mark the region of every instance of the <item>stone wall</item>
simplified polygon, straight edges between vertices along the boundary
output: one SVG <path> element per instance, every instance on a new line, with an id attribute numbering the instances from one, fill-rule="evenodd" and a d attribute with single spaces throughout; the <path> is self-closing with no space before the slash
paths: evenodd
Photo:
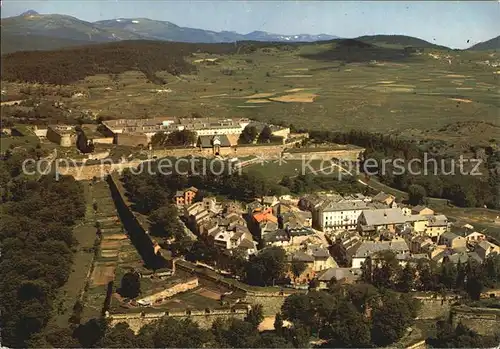
<path id="1" fill-rule="evenodd" d="M 493 335 L 500 332 L 500 309 L 490 308 L 474 308 L 466 306 L 456 306 L 451 309 L 451 320 L 453 326 L 457 326 L 461 321 L 461 323 L 482 335 Z"/>
<path id="2" fill-rule="evenodd" d="M 244 309 L 228 309 L 226 310 L 210 310 L 210 312 L 204 311 L 192 311 L 189 315 L 184 312 L 166 312 L 144 313 L 122 314 L 115 314 L 106 316 L 109 321 L 111 326 L 114 326 L 119 323 L 126 322 L 136 334 L 144 325 L 149 324 L 160 319 L 166 315 L 179 320 L 189 318 L 196 322 L 203 328 L 210 328 L 213 322 L 217 319 L 226 319 L 235 318 L 243 320 L 246 317 L 248 310 Z"/>
<path id="3" fill-rule="evenodd" d="M 219 154 L 223 156 L 230 157 L 262 156 L 265 157 L 274 157 L 279 156 L 285 147 L 281 145 L 263 145 L 261 146 L 242 146 L 224 147 L 220 149 Z M 157 149 L 153 150 L 153 155 L 158 158 L 167 157 L 184 157 L 192 155 L 192 156 L 205 157 L 214 157 L 213 150 L 210 148 L 201 149 L 192 147 L 194 148 L 183 148 Z"/>
<path id="4" fill-rule="evenodd" d="M 260 294 L 262 295 L 256 294 L 248 293 L 245 299 L 246 302 L 250 304 L 262 304 L 264 316 L 273 316 L 280 312 L 281 312 L 281 308 L 285 300 L 288 295 L 287 294 L 281 295 L 274 295 Z"/>
<path id="5" fill-rule="evenodd" d="M 121 173 L 125 168 L 136 168 L 144 161 L 140 160 L 135 160 L 124 163 L 111 164 L 110 162 L 106 161 L 108 159 L 103 159 L 101 164 L 93 165 L 65 166 L 58 166 L 58 172 L 63 175 L 69 175 L 74 177 L 77 181 L 84 180 L 90 180 L 94 177 L 101 179 L 107 177 L 110 173 L 115 172 Z"/>
<path id="6" fill-rule="evenodd" d="M 147 146 L 149 142 L 148 138 L 145 134 L 141 133 L 137 134 L 119 133 L 118 132 L 115 136 L 115 143 L 119 145 L 135 147 L 140 146 Z"/>
<path id="7" fill-rule="evenodd" d="M 437 296 L 435 297 L 430 295 L 428 296 L 415 296 L 413 297 L 421 302 L 421 307 L 416 318 L 420 320 L 435 319 L 444 318 L 448 316 L 453 304 L 457 302 L 456 297 L 447 297 Z"/>
<path id="8" fill-rule="evenodd" d="M 300 152 L 295 151 L 293 152 L 289 152 L 285 151 L 283 155 L 284 159 L 297 160 L 307 159 L 330 160 L 333 158 L 349 161 L 357 161 L 361 153 L 362 153 L 366 150 L 362 148 L 356 148 L 354 149 L 335 150 L 321 151 L 316 151 L 306 152 L 308 151 Z"/>

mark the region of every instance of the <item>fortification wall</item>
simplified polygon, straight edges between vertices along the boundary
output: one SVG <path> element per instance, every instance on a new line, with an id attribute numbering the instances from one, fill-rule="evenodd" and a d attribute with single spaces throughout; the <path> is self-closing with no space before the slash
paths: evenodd
<path id="1" fill-rule="evenodd" d="M 475 308 L 464 306 L 456 306 L 451 309 L 451 320 L 453 326 L 457 326 L 461 321 L 461 323 L 482 335 L 493 335 L 500 332 L 500 309 L 488 308 Z"/>
<path id="2" fill-rule="evenodd" d="M 422 320 L 443 318 L 448 316 L 453 304 L 457 302 L 457 297 L 427 296 L 415 296 L 413 297 L 421 302 L 421 307 L 416 318 Z"/>
<path id="3" fill-rule="evenodd" d="M 252 156 L 274 157 L 279 156 L 285 147 L 281 145 L 263 145 L 261 146 L 242 146 L 224 147 L 220 149 L 219 154 L 223 156 L 231 157 Z M 159 149 L 152 150 L 153 155 L 158 158 L 165 157 L 184 157 L 189 156 L 210 157 L 214 157 L 213 150 L 210 148 L 201 149 L 192 147 L 194 148 L 181 148 Z"/>
<path id="4" fill-rule="evenodd" d="M 248 293 L 245 299 L 246 302 L 250 304 L 262 304 L 264 316 L 273 316 L 277 314 L 275 313 L 281 312 L 281 308 L 285 300 L 288 295 L 286 294 L 280 295 L 276 295 L 268 294 L 270 295 L 262 294 L 256 294 Z"/>
<path id="5" fill-rule="evenodd" d="M 111 164 L 104 159 L 101 164 L 92 165 L 70 166 L 58 166 L 58 172 L 63 175 L 69 175 L 74 177 L 77 181 L 86 180 L 90 180 L 94 177 L 101 179 L 105 178 L 108 175 L 113 172 L 121 173 L 125 168 L 135 168 L 140 165 L 143 161 L 139 160 L 135 160 L 124 163 Z"/>
<path id="6" fill-rule="evenodd" d="M 335 150 L 311 152 L 303 151 L 305 152 L 289 152 L 285 151 L 283 155 L 284 159 L 297 160 L 307 159 L 330 160 L 333 158 L 349 161 L 357 161 L 361 153 L 362 153 L 366 150 L 362 148 L 357 148 L 355 149 Z"/>
<path id="7" fill-rule="evenodd" d="M 462 306 L 456 306 L 451 309 L 451 319 L 454 326 L 461 322 L 468 327 L 484 335 L 492 335 L 500 332 L 500 309 L 490 308 L 485 308 Z"/>
<path id="8" fill-rule="evenodd" d="M 247 310 L 243 309 L 228 309 L 226 310 L 212 310 L 208 313 L 205 311 L 192 311 L 189 315 L 184 312 L 165 312 L 145 313 L 123 314 L 118 314 L 108 315 L 107 318 L 110 322 L 111 327 L 112 326 L 125 321 L 136 334 L 144 325 L 149 324 L 160 319 L 166 315 L 179 320 L 189 318 L 200 325 L 201 328 L 210 328 L 215 320 L 218 319 L 227 320 L 225 319 L 235 318 L 243 320 L 247 314 Z"/>

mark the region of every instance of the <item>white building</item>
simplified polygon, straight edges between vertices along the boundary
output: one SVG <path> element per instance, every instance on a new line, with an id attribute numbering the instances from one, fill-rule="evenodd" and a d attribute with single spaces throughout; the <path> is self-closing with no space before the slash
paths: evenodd
<path id="1" fill-rule="evenodd" d="M 389 251 L 393 252 L 397 255 L 406 255 L 410 253 L 410 250 L 407 244 L 404 240 L 400 239 L 401 240 L 383 241 L 364 241 L 355 252 L 352 257 L 352 268 L 361 268 L 362 265 L 368 257 L 374 258 L 376 254 L 385 251 Z"/>
<path id="2" fill-rule="evenodd" d="M 367 208 L 366 202 L 360 201 L 345 201 L 343 202 L 331 202 L 321 206 L 318 212 L 319 226 L 323 231 L 329 231 L 341 229 L 354 230 L 357 226 L 357 221 L 363 210 Z"/>

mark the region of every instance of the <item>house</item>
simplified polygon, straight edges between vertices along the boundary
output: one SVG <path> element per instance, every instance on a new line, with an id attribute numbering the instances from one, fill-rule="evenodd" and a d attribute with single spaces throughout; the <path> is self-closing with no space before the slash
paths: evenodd
<path id="1" fill-rule="evenodd" d="M 351 267 L 354 268 L 360 268 L 366 259 L 366 258 L 371 257 L 372 259 L 376 259 L 376 255 L 384 251 L 391 251 L 397 255 L 400 254 L 409 254 L 409 248 L 407 244 L 404 240 L 400 239 L 401 240 L 385 241 L 365 241 L 361 243 L 358 248 L 354 253 L 351 258 L 352 262 Z"/>
<path id="2" fill-rule="evenodd" d="M 273 213 L 272 207 L 267 208 L 255 211 L 252 217 L 252 220 L 257 229 L 256 233 L 258 233 L 260 237 L 263 237 L 266 233 L 274 231 L 278 228 L 278 219 Z"/>
<path id="3" fill-rule="evenodd" d="M 482 260 L 485 260 L 490 254 L 497 253 L 495 254 L 500 254 L 500 248 L 499 246 L 488 241 L 484 240 L 484 241 L 479 242 L 476 246 L 474 250 Z"/>
<path id="4" fill-rule="evenodd" d="M 229 213 L 236 213 L 240 215 L 244 212 L 240 203 L 238 202 L 232 201 L 224 203 L 224 209 L 223 207 L 224 212 Z"/>
<path id="5" fill-rule="evenodd" d="M 289 211 L 284 213 L 283 213 L 278 216 L 278 221 L 280 228 L 289 229 L 298 229 L 304 227 L 312 227 L 312 215 L 310 212 L 302 211 Z"/>
<path id="6" fill-rule="evenodd" d="M 262 241 L 263 247 L 274 246 L 276 246 L 285 247 L 289 245 L 291 239 L 287 232 L 283 229 L 278 229 L 273 232 L 270 232 L 266 234 L 262 237 Z"/>
<path id="7" fill-rule="evenodd" d="M 482 241 L 486 240 L 486 236 L 484 234 L 477 232 L 472 232 L 465 236 L 465 238 L 467 243 L 478 243 Z"/>
<path id="8" fill-rule="evenodd" d="M 394 206 L 396 197 L 390 194 L 387 194 L 382 191 L 380 192 L 372 198 L 372 202 L 378 202 L 383 204 L 389 207 L 393 207 Z"/>
<path id="9" fill-rule="evenodd" d="M 447 217 L 444 215 L 434 215 L 436 216 L 431 216 L 428 221 L 427 226 L 424 232 L 425 234 L 433 239 L 433 241 L 437 241 L 441 235 L 449 230 L 449 225 Z"/>
<path id="10" fill-rule="evenodd" d="M 473 260 L 478 263 L 482 263 L 482 260 L 477 253 L 473 252 L 461 251 L 463 252 L 454 253 L 443 258 L 443 262 L 446 260 L 452 263 L 456 264 L 460 263 L 462 264 L 466 264 L 469 260 Z"/>
<path id="11" fill-rule="evenodd" d="M 63 147 L 70 147 L 76 145 L 77 135 L 74 126 L 70 125 L 64 125 L 61 124 L 57 125 L 49 125 L 47 128 L 46 138 L 51 141 Z"/>
<path id="12" fill-rule="evenodd" d="M 293 280 L 293 283 L 299 284 L 303 284 L 308 282 L 315 277 L 314 266 L 314 257 L 301 250 L 299 250 L 287 255 L 287 259 L 290 267 L 288 271 L 286 272 L 286 276 Z M 305 269 L 299 274 L 301 275 L 296 275 L 294 264 L 301 264 L 305 266 Z"/>
<path id="13" fill-rule="evenodd" d="M 349 268 L 338 268 L 330 268 L 318 273 L 316 277 L 319 282 L 319 289 L 328 289 L 329 284 L 333 281 L 337 283 L 346 284 L 352 284 L 356 282 L 360 278 L 362 273 L 361 269 Z"/>
<path id="14" fill-rule="evenodd" d="M 416 206 L 415 206 L 411 209 L 411 213 L 417 215 L 434 215 L 434 211 L 426 206 L 418 205 Z"/>
<path id="15" fill-rule="evenodd" d="M 252 215 L 253 213 L 262 209 L 263 208 L 262 203 L 256 200 L 254 201 L 253 201 L 246 206 L 248 215 Z"/>
<path id="16" fill-rule="evenodd" d="M 408 217 L 404 215 L 400 209 L 396 208 L 388 208 L 386 209 L 363 210 L 359 217 L 358 222 L 358 230 L 361 232 L 369 232 L 373 231 L 377 232 L 382 229 L 387 229 L 388 231 L 395 232 L 396 230 L 396 225 L 405 223 L 408 221 Z"/>
<path id="17" fill-rule="evenodd" d="M 269 234 L 271 234 L 278 230 L 278 223 L 273 221 L 266 221 L 268 220 L 260 222 L 258 227 L 259 231 L 258 230 L 260 238 L 263 238 Z"/>
<path id="18" fill-rule="evenodd" d="M 202 202 L 203 206 L 206 210 L 211 212 L 215 214 L 218 214 L 220 210 L 220 209 L 217 204 L 217 201 L 215 197 L 207 197 L 203 198 L 201 202 Z"/>
<path id="19" fill-rule="evenodd" d="M 318 210 L 318 215 L 319 221 L 317 225 L 322 231 L 329 231 L 341 229 L 352 230 L 356 229 L 359 217 L 363 210 L 367 208 L 367 204 L 363 201 L 348 201 L 342 202 L 328 202 L 320 206 Z"/>
<path id="20" fill-rule="evenodd" d="M 247 260 L 249 256 L 253 255 L 257 253 L 257 244 L 253 239 L 250 233 L 250 236 L 245 235 L 245 236 L 241 242 L 238 247 L 238 249 L 245 251 Z"/>
<path id="21" fill-rule="evenodd" d="M 197 192 L 198 192 L 198 189 L 194 187 L 189 187 L 191 188 L 186 189 L 183 191 L 177 191 L 174 197 L 175 202 L 178 207 L 186 205 L 190 205 L 192 204 Z"/>
<path id="22" fill-rule="evenodd" d="M 231 147 L 231 142 L 226 134 L 217 134 L 213 135 L 199 135 L 196 145 L 200 150 L 210 148 L 212 149 L 213 155 L 220 155 L 221 148 L 227 148 Z"/>
<path id="23" fill-rule="evenodd" d="M 456 235 L 456 234 L 451 232 L 447 232 L 442 234 L 439 238 L 439 240 L 440 244 L 445 245 L 450 248 L 454 249 L 459 248 L 465 248 L 466 246 L 466 240 L 464 237 Z"/>
<path id="24" fill-rule="evenodd" d="M 283 195 L 279 197 L 280 204 L 281 203 L 291 205 L 298 206 L 299 202 L 299 198 L 289 195 Z"/>
<path id="25" fill-rule="evenodd" d="M 275 196 L 263 196 L 261 201 L 262 205 L 266 208 L 274 206 L 278 204 L 279 202 L 278 198 Z"/>
<path id="26" fill-rule="evenodd" d="M 427 253 L 425 252 L 429 251 L 430 246 L 435 245 L 435 244 L 429 237 L 420 235 L 416 235 L 418 236 L 413 236 L 409 241 L 410 252 L 416 254 L 423 253 Z"/>
<path id="27" fill-rule="evenodd" d="M 337 236 L 335 239 L 331 249 L 336 261 L 340 264 L 345 265 L 351 265 L 352 261 L 352 257 L 362 243 L 361 236 L 355 232 L 349 231 L 350 232 L 345 232 Z"/>
<path id="28" fill-rule="evenodd" d="M 309 245 L 306 252 L 314 258 L 313 269 L 316 272 L 325 270 L 330 268 L 339 267 L 335 261 L 327 249 L 322 247 L 318 245 Z"/>

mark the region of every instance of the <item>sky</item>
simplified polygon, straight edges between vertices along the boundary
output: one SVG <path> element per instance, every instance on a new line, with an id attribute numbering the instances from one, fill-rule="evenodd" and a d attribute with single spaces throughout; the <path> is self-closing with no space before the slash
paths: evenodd
<path id="1" fill-rule="evenodd" d="M 12 0 L 2 0 L 1 18 L 18 15 L 27 10 L 31 9 L 43 14 L 59 13 L 73 16 L 88 21 L 122 18 L 146 18 L 169 21 L 181 26 L 219 31 L 226 30 L 244 34 L 257 30 L 288 35 L 297 34 L 329 34 L 347 38 L 352 38 L 363 35 L 386 34 L 400 34 L 418 37 L 433 43 L 444 45 L 453 48 L 466 48 L 478 42 L 488 40 L 500 34 L 500 0 L 486 1 L 316 1 L 258 1 L 254 0 L 246 1 L 195 1 L 185 0 L 181 1 L 115 0 L 40 0 L 34 1 Z"/>

